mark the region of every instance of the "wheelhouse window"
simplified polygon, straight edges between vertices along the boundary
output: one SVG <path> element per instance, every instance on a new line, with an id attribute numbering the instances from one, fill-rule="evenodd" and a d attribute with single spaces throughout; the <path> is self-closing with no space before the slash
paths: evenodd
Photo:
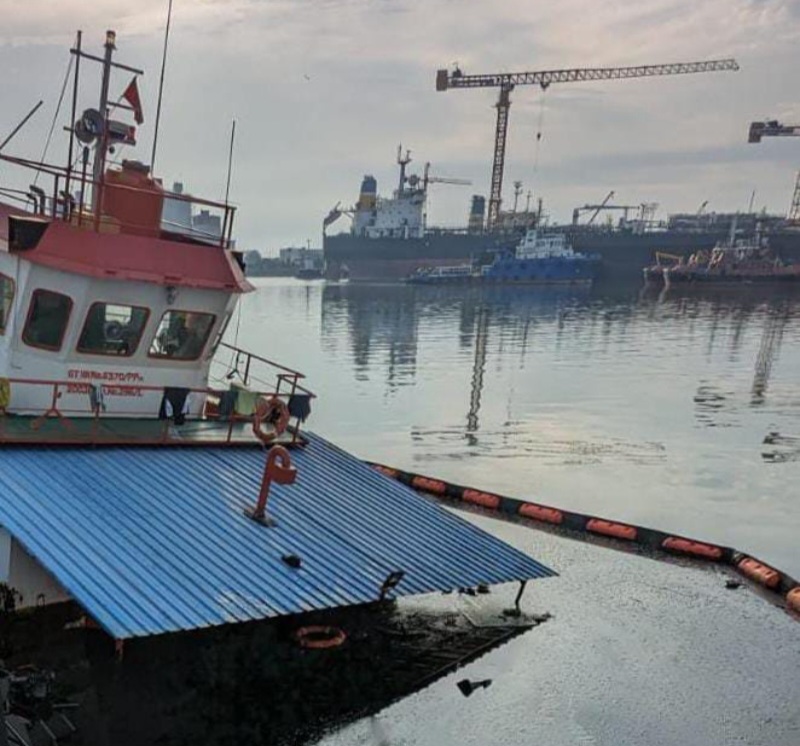
<path id="1" fill-rule="evenodd" d="M 205 313 L 171 310 L 166 312 L 162 318 L 152 343 L 149 354 L 154 357 L 167 358 L 178 360 L 194 360 L 199 358 L 205 346 L 215 319 L 214 315 Z"/>
<path id="2" fill-rule="evenodd" d="M 15 289 L 15 282 L 9 277 L 0 273 L 0 335 L 5 334 L 6 327 L 10 318 Z"/>
<path id="3" fill-rule="evenodd" d="M 72 300 L 67 296 L 50 290 L 36 289 L 33 294 L 25 326 L 22 335 L 22 339 L 27 345 L 55 351 L 60 351 L 72 308 Z"/>
<path id="4" fill-rule="evenodd" d="M 79 352 L 93 354 L 123 356 L 132 356 L 136 351 L 149 316 L 148 308 L 100 302 L 96 302 L 90 308 L 79 339 L 77 348 Z"/>

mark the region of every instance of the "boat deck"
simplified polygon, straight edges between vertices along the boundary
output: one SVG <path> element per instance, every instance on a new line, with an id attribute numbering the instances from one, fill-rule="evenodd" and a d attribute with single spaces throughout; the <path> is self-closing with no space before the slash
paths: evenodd
<path id="1" fill-rule="evenodd" d="M 248 417 L 240 420 L 207 419 L 187 420 L 183 425 L 177 425 L 170 420 L 122 417 L 82 418 L 42 417 L 7 415 L 0 418 L 0 444 L 35 445 L 112 445 L 220 446 L 249 447 L 258 446 L 262 444 L 253 431 L 252 423 Z M 305 444 L 305 439 L 293 427 L 274 438 L 271 444 L 290 446 Z M 269 432 L 271 426 L 263 425 L 264 431 Z"/>

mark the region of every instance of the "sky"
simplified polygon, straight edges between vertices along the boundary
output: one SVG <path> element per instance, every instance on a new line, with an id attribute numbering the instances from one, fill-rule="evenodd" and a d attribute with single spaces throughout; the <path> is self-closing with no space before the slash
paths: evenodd
<path id="1" fill-rule="evenodd" d="M 786 213 L 800 162 L 800 139 L 773 138 L 756 145 L 746 143 L 749 122 L 767 117 L 800 124 L 795 72 L 800 66 L 800 0 L 491 0 L 173 0 L 173 14 L 156 169 L 167 186 L 180 179 L 193 194 L 217 200 L 224 196 L 231 121 L 237 122 L 230 200 L 238 206 L 236 234 L 240 247 L 272 254 L 285 245 L 320 245 L 322 217 L 337 203 L 353 205 L 364 173 L 377 176 L 380 193 L 387 196 L 396 187 L 398 143 L 412 151 L 412 171 L 430 161 L 432 174 L 472 180 L 472 186 L 433 185 L 429 194 L 428 221 L 434 225 L 464 226 L 471 194 L 488 194 L 493 146 L 495 89 L 435 91 L 435 70 L 457 64 L 468 74 L 737 58 L 741 71 L 632 80 L 553 85 L 544 94 L 536 87 L 518 87 L 512 95 L 503 205 L 512 203 L 512 182 L 519 179 L 555 222 L 569 222 L 574 206 L 599 202 L 613 189 L 616 204 L 659 203 L 659 212 L 696 211 L 705 200 L 709 211 L 745 210 L 755 190 L 754 207 Z M 106 28 L 117 30 L 117 60 L 146 70 L 140 82 L 145 117 L 136 149 L 125 148 L 124 156 L 150 162 L 167 0 L 0 0 L 0 142 L 40 98 L 45 104 L 3 152 L 34 158 L 40 157 L 55 114 L 77 28 L 83 31 L 84 49 L 101 54 Z M 47 153 L 50 161 L 65 162 L 68 91 Z M 84 66 L 79 109 L 97 104 L 99 80 L 97 65 Z M 111 93 L 118 96 L 130 80 L 126 73 L 114 74 Z M 22 179 L 1 165 L 0 183 Z M 344 217 L 333 230 L 348 227 Z"/>

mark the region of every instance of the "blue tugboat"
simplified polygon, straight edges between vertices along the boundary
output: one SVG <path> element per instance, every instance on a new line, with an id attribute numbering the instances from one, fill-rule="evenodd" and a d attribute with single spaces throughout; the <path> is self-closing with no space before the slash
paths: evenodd
<path id="1" fill-rule="evenodd" d="M 497 252 L 490 264 L 481 266 L 469 265 L 446 266 L 420 269 L 407 278 L 407 282 L 414 284 L 462 284 L 469 283 L 482 284 L 505 283 L 536 284 L 590 284 L 596 276 L 600 265 L 600 256 L 574 252 L 563 234 L 544 234 L 535 229 L 530 229 L 513 251 Z"/>

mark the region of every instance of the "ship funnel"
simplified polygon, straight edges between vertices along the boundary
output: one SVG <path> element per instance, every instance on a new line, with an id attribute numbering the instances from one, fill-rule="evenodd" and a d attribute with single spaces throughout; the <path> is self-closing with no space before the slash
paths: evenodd
<path id="1" fill-rule="evenodd" d="M 357 209 L 374 209 L 376 204 L 377 196 L 377 182 L 374 176 L 369 175 L 365 175 L 362 181 L 359 197 L 357 205 Z"/>
<path id="2" fill-rule="evenodd" d="M 468 224 L 468 231 L 471 233 L 479 233 L 483 231 L 484 225 L 484 220 L 486 205 L 486 200 L 484 196 L 480 195 L 472 195 Z"/>

